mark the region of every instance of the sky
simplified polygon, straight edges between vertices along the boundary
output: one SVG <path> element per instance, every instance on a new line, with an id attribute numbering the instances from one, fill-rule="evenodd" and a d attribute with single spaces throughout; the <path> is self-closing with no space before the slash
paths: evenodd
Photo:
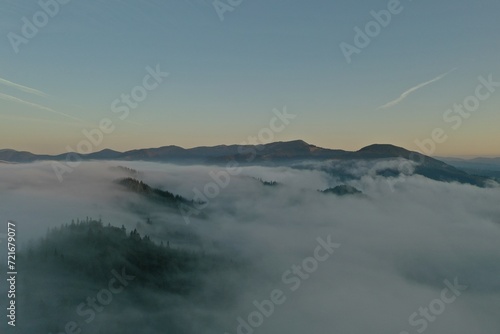
<path id="1" fill-rule="evenodd" d="M 273 140 L 303 140 L 322 147 L 356 150 L 374 143 L 388 143 L 438 156 L 499 156 L 500 86 L 484 87 L 484 81 L 500 82 L 498 31 L 500 4 L 497 0 L 444 0 L 439 2 L 402 0 L 313 1 L 279 0 L 219 0 L 217 9 L 212 0 L 144 1 L 109 0 L 69 1 L 56 7 L 52 1 L 0 0 L 0 148 L 55 154 L 74 148 L 105 119 L 110 120 L 114 128 L 92 147 L 94 151 L 110 148 L 121 151 L 138 148 L 177 145 L 184 147 L 241 143 L 267 129 L 277 109 L 297 116 L 281 131 L 273 133 Z M 127 117 L 116 109 L 125 105 L 120 99 L 122 95 L 140 91 L 146 76 L 157 68 L 162 74 L 157 83 L 149 76 L 147 95 L 129 109 Z M 449 109 L 468 101 L 472 111 L 459 113 Z M 370 35 L 356 40 L 356 27 Z M 372 11 L 379 14 L 383 24 L 376 23 Z M 44 3 L 52 15 L 40 14 Z M 39 22 L 35 32 L 25 26 Z"/>

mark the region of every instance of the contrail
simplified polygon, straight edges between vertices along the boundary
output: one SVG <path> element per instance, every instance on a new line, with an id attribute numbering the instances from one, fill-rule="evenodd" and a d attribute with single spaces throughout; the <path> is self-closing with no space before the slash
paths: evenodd
<path id="1" fill-rule="evenodd" d="M 420 89 L 443 78 L 457 69 L 458 68 L 453 68 L 453 69 L 433 79 L 423 83 L 411 88 L 400 95 L 400 97 L 392 101 L 388 102 L 388 103 L 377 108 L 376 110 L 385 109 L 392 107 L 400 103 L 401 102 L 411 94 Z"/>
<path id="2" fill-rule="evenodd" d="M 7 86 L 12 87 L 24 92 L 36 95 L 42 97 L 48 97 L 48 94 L 42 92 L 38 90 L 28 87 L 0 78 L 0 84 L 3 84 Z"/>
<path id="3" fill-rule="evenodd" d="M 33 107 L 39 109 L 51 112 L 61 116 L 63 116 L 79 122 L 87 123 L 89 123 L 83 120 L 72 116 L 52 109 L 38 104 L 23 100 L 16 97 L 15 97 L 1 93 L 0 94 L 0 99 L 2 99 L 8 101 L 15 102 Z"/>

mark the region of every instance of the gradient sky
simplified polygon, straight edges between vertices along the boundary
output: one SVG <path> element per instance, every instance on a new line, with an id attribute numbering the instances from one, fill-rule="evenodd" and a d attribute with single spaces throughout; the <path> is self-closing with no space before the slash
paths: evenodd
<path id="1" fill-rule="evenodd" d="M 245 0 L 221 21 L 210 0 L 145 0 L 73 1 L 61 6 L 60 10 L 16 55 L 7 36 L 11 32 L 21 34 L 22 17 L 31 18 L 40 8 L 36 0 L 0 0 L 0 147 L 43 153 L 64 153 L 67 145 L 74 147 L 83 139 L 82 129 L 93 129 L 102 118 L 111 118 L 116 128 L 95 151 L 105 148 L 120 150 L 168 145 L 193 146 L 241 143 L 268 125 L 274 108 L 287 110 L 298 116 L 284 131 L 276 135 L 275 140 L 301 139 L 318 146 L 355 150 L 373 143 L 390 143 L 416 150 L 415 140 L 429 138 L 433 129 L 441 127 L 449 138 L 436 146 L 435 155 L 473 156 L 499 156 L 500 88 L 455 130 L 442 119 L 445 111 L 474 93 L 481 75 L 500 81 L 499 53 L 500 4 L 498 0 L 401 1 L 403 10 L 348 64 L 339 46 L 342 41 L 353 45 L 355 25 L 363 28 L 371 20 L 370 11 L 386 9 L 389 1 L 359 0 L 314 1 L 282 0 Z M 123 93 L 129 93 L 147 74 L 145 67 L 157 65 L 171 75 L 122 121 L 111 110 L 111 103 Z"/>

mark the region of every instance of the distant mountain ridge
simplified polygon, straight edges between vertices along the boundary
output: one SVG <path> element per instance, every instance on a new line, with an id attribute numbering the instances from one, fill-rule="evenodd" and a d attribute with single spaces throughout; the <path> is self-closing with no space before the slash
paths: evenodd
<path id="1" fill-rule="evenodd" d="M 155 148 L 138 149 L 121 152 L 108 149 L 88 154 L 79 154 L 82 160 L 109 160 L 132 161 L 150 161 L 154 162 L 223 164 L 230 161 L 234 161 L 243 164 L 289 164 L 304 161 L 358 160 L 394 159 L 399 158 L 416 161 L 418 165 L 414 173 L 436 180 L 447 182 L 457 182 L 483 186 L 487 183 L 488 178 L 471 175 L 444 162 L 397 146 L 386 144 L 376 144 L 365 147 L 357 151 L 347 151 L 339 149 L 328 149 L 309 144 L 301 140 L 284 142 L 276 142 L 263 145 L 222 145 L 210 147 L 198 147 L 187 149 L 174 145 Z M 38 155 L 28 152 L 21 152 L 3 148 L 0 152 L 0 161 L 15 163 L 25 163 L 50 160 L 61 161 L 66 160 L 67 154 L 53 155 Z"/>
<path id="2" fill-rule="evenodd" d="M 277 142 L 261 145 L 232 145 L 204 146 L 186 149 L 181 147 L 172 145 L 155 148 L 136 149 L 123 152 L 106 149 L 88 154 L 78 154 L 84 160 L 121 160 L 165 161 L 187 160 L 216 161 L 233 160 L 251 162 L 270 160 L 336 159 L 357 158 L 385 158 L 407 155 L 411 152 L 403 148 L 391 145 L 383 145 L 377 144 L 368 146 L 356 152 L 347 151 L 339 149 L 328 149 L 309 144 L 301 140 L 284 142 Z M 18 151 L 10 149 L 0 149 L 0 160 L 8 162 L 30 162 L 48 160 L 65 160 L 67 155 L 72 152 L 56 155 L 39 155 L 24 151 Z"/>
<path id="3" fill-rule="evenodd" d="M 460 169 L 470 174 L 479 175 L 485 177 L 492 178 L 500 182 L 500 158 L 478 158 L 470 159 L 448 158 L 439 158 L 448 164 Z"/>
<path id="4" fill-rule="evenodd" d="M 457 160 L 480 163 L 500 163 L 500 158 L 478 158 L 469 160 L 442 158 L 433 158 L 389 144 L 375 144 L 364 147 L 357 151 L 350 151 L 324 148 L 309 144 L 301 140 L 284 142 L 277 142 L 261 145 L 232 145 L 202 146 L 188 149 L 173 145 L 154 148 L 135 149 L 122 152 L 106 149 L 88 154 L 77 154 L 84 160 L 158 161 L 163 162 L 186 160 L 196 160 L 204 162 L 221 162 L 225 160 L 235 160 L 241 162 L 260 162 L 268 160 L 301 160 L 308 159 L 312 160 L 335 159 L 377 159 L 403 157 L 408 158 L 412 155 L 416 157 L 424 157 L 435 162 L 449 162 Z M 70 152 L 56 155 L 36 154 L 25 151 L 18 151 L 10 149 L 0 149 L 0 161 L 21 163 L 26 162 L 53 160 L 57 161 L 65 160 L 67 155 L 74 152 Z"/>

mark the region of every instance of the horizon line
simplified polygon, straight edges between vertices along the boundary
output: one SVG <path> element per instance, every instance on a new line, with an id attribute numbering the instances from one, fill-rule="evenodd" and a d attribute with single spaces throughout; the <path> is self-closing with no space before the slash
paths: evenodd
<path id="1" fill-rule="evenodd" d="M 280 143 L 285 143 L 302 142 L 308 145 L 329 150 L 339 150 L 347 152 L 356 152 L 371 146 L 392 146 L 398 148 L 404 149 L 410 152 L 414 152 L 434 158 L 451 158 L 468 160 L 478 158 L 500 158 L 500 155 L 476 155 L 472 154 L 452 155 L 428 155 L 418 151 L 412 150 L 402 146 L 388 143 L 376 143 L 363 146 L 356 150 L 348 150 L 340 148 L 334 148 L 318 146 L 307 142 L 301 139 L 296 139 L 294 140 L 278 141 L 254 145 L 250 144 L 228 144 L 206 145 L 187 147 L 180 146 L 175 144 L 152 147 L 145 147 L 128 149 L 123 151 L 119 151 L 108 147 L 88 153 L 79 153 L 75 151 L 51 154 L 47 153 L 37 153 L 30 151 L 13 149 L 11 148 L 0 148 L 0 152 L 5 151 L 14 151 L 20 153 L 27 153 L 37 155 L 58 156 L 71 153 L 75 153 L 84 156 L 91 154 L 99 153 L 105 151 L 112 151 L 118 153 L 124 153 L 139 150 L 145 150 L 158 149 L 168 147 L 174 147 L 186 150 L 201 148 L 229 147 L 234 146 L 263 146 Z"/>

